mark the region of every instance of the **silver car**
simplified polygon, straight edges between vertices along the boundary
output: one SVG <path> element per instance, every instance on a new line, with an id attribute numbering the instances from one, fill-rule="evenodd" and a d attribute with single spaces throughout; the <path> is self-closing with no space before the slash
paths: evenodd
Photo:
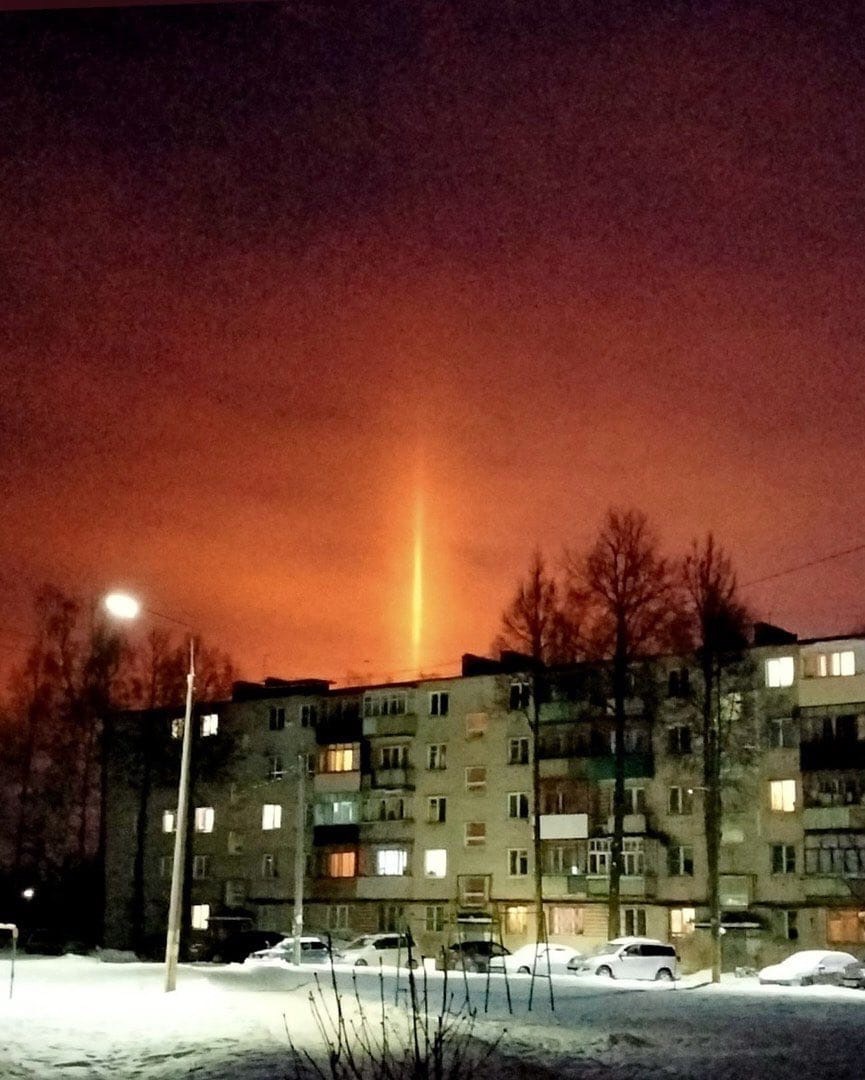
<path id="1" fill-rule="evenodd" d="M 665 981 L 672 981 L 679 977 L 678 957 L 673 946 L 655 939 L 632 937 L 622 937 L 606 943 L 589 956 L 573 960 L 568 965 L 568 970 L 579 975 L 595 975 L 611 978 Z"/>

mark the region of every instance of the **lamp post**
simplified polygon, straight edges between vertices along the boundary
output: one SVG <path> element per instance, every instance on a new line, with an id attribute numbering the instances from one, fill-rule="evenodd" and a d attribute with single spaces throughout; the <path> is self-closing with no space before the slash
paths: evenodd
<path id="1" fill-rule="evenodd" d="M 192 708 L 195 672 L 194 637 L 190 632 L 186 700 L 182 736 L 181 759 L 175 827 L 175 836 L 165 952 L 165 991 L 170 992 L 176 989 L 180 939 L 190 778 L 190 767 L 192 740 Z M 130 620 L 135 619 L 141 611 L 141 605 L 134 597 L 123 593 L 111 593 L 105 599 L 105 607 L 113 617 Z M 190 629 L 188 625 L 170 617 L 151 611 L 150 613 L 177 623 Z"/>

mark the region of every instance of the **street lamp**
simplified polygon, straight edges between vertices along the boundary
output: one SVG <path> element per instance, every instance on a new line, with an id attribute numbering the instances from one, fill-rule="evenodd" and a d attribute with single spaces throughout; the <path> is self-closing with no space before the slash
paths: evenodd
<path id="1" fill-rule="evenodd" d="M 183 727 L 175 836 L 165 952 L 165 992 L 176 990 L 180 937 L 182 900 L 185 864 L 185 854 L 190 778 L 190 766 L 192 739 L 192 707 L 194 683 L 194 636 L 190 633 L 185 713 Z M 105 608 L 114 617 L 128 620 L 135 619 L 141 611 L 141 604 L 133 597 L 124 593 L 114 592 L 105 597 Z M 179 620 L 150 611 L 150 613 L 191 628 Z"/>

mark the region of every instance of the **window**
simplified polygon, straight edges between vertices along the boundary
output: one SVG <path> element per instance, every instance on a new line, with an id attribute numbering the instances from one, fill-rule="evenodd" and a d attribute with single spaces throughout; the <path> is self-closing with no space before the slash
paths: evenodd
<path id="1" fill-rule="evenodd" d="M 264 804 L 262 808 L 262 830 L 268 831 L 280 829 L 282 821 L 282 806 L 279 804 Z"/>
<path id="2" fill-rule="evenodd" d="M 438 904 L 433 905 L 426 905 L 425 916 L 425 928 L 427 932 L 441 932 L 444 930 L 445 918 L 445 909 L 444 905 Z"/>
<path id="3" fill-rule="evenodd" d="M 694 908 L 689 907 L 685 908 L 674 908 L 670 910 L 670 932 L 671 936 L 680 936 L 693 933 L 695 928 L 696 912 Z"/>
<path id="4" fill-rule="evenodd" d="M 576 846 L 569 846 L 558 845 L 554 846 L 546 846 L 546 872 L 552 874 L 576 874 L 580 873 Z"/>
<path id="5" fill-rule="evenodd" d="M 797 730 L 791 717 L 771 718 L 767 724 L 767 740 L 769 748 L 794 748 L 798 746 Z"/>
<path id="6" fill-rule="evenodd" d="M 446 849 L 426 849 L 424 856 L 424 872 L 426 877 L 437 878 L 445 878 L 447 870 L 447 853 Z"/>
<path id="7" fill-rule="evenodd" d="M 684 845 L 673 845 L 668 850 L 668 872 L 669 876 L 693 876 L 694 871 L 693 856 L 693 847 Z"/>
<path id="8" fill-rule="evenodd" d="M 431 770 L 441 770 L 446 768 L 446 744 L 429 744 L 427 747 L 427 768 Z"/>
<path id="9" fill-rule="evenodd" d="M 191 929 L 204 930 L 208 929 L 210 913 L 210 904 L 198 904 L 191 907 Z"/>
<path id="10" fill-rule="evenodd" d="M 209 867 L 209 855 L 197 854 L 193 856 L 192 874 L 193 880 L 202 880 L 208 877 Z"/>
<path id="11" fill-rule="evenodd" d="M 771 847 L 771 862 L 773 874 L 796 874 L 796 850 L 794 845 L 790 844 L 773 844 Z"/>
<path id="12" fill-rule="evenodd" d="M 300 716 L 300 723 L 302 727 L 314 727 L 317 720 L 317 708 L 315 704 L 305 703 L 300 705 L 299 718 Z"/>
<path id="13" fill-rule="evenodd" d="M 487 771 L 485 767 L 474 767 L 466 767 L 465 774 L 466 789 L 472 791 L 483 791 L 486 787 L 486 777 Z"/>
<path id="14" fill-rule="evenodd" d="M 238 879 L 230 879 L 225 882 L 223 894 L 226 907 L 232 908 L 242 906 L 246 900 L 246 882 Z"/>
<path id="15" fill-rule="evenodd" d="M 788 941 L 797 941 L 799 936 L 798 927 L 798 912 L 794 909 L 787 909 L 781 913 L 782 919 L 782 934 Z"/>
<path id="16" fill-rule="evenodd" d="M 381 747 L 379 753 L 380 769 L 404 769 L 408 767 L 408 747 L 405 743 L 400 745 L 389 745 Z"/>
<path id="17" fill-rule="evenodd" d="M 408 852 L 404 849 L 381 849 L 376 852 L 376 874 L 380 876 L 399 876 L 406 873 L 408 861 Z"/>
<path id="18" fill-rule="evenodd" d="M 692 751 L 691 727 L 684 725 L 677 725 L 669 728 L 667 733 L 668 747 L 668 753 L 675 756 L 689 755 Z"/>
<path id="19" fill-rule="evenodd" d="M 589 839 L 589 853 L 588 874 L 595 876 L 608 876 L 610 871 L 610 854 L 611 840 L 603 838 Z"/>
<path id="20" fill-rule="evenodd" d="M 865 943 L 865 911 L 849 909 L 827 911 L 827 942 L 833 944 L 847 943 L 852 944 L 860 944 Z"/>
<path id="21" fill-rule="evenodd" d="M 276 879 L 278 875 L 277 870 L 276 856 L 271 853 L 264 853 L 261 859 L 261 878 L 268 880 Z"/>
<path id="22" fill-rule="evenodd" d="M 282 730 L 285 728 L 285 706 L 270 706 L 269 713 L 269 729 L 273 731 Z"/>
<path id="23" fill-rule="evenodd" d="M 620 922 L 621 933 L 625 936 L 645 937 L 647 932 L 646 913 L 645 909 L 633 907 L 626 907 L 621 910 Z"/>
<path id="24" fill-rule="evenodd" d="M 460 876 L 458 878 L 459 903 L 463 906 L 471 907 L 482 906 L 489 901 L 490 876 L 478 875 Z"/>
<path id="25" fill-rule="evenodd" d="M 353 772 L 357 767 L 355 759 L 355 749 L 353 744 L 347 744 L 334 744 L 325 748 L 320 757 L 321 765 L 321 772 L 327 773 Z"/>
<path id="26" fill-rule="evenodd" d="M 172 810 L 164 810 L 162 817 L 162 829 L 163 833 L 173 833 L 176 828 L 176 812 Z"/>
<path id="27" fill-rule="evenodd" d="M 803 673 L 806 678 L 836 676 L 851 676 L 856 674 L 855 657 L 853 650 L 845 650 L 828 653 L 808 654 L 803 659 Z"/>
<path id="28" fill-rule="evenodd" d="M 172 739 L 178 740 L 182 739 L 183 731 L 184 719 L 180 717 L 178 718 L 173 718 L 170 722 L 170 735 Z"/>
<path id="29" fill-rule="evenodd" d="M 328 915 L 328 927 L 332 930 L 343 930 L 348 928 L 349 924 L 349 906 L 344 904 L 330 905 Z"/>
<path id="30" fill-rule="evenodd" d="M 554 905 L 549 908 L 548 915 L 550 933 L 560 935 L 581 935 L 584 931 L 584 909 L 578 906 Z"/>
<path id="31" fill-rule="evenodd" d="M 508 849 L 508 875 L 511 877 L 524 877 L 528 875 L 528 853 L 527 849 Z"/>
<path id="32" fill-rule="evenodd" d="M 838 652 L 834 652 L 830 654 L 830 671 L 833 676 L 851 676 L 855 675 L 855 658 L 853 650 L 845 650 Z"/>
<path id="33" fill-rule="evenodd" d="M 837 833 L 806 833 L 805 838 L 805 873 L 812 875 L 821 875 L 860 879 L 865 877 L 865 832 L 839 832 Z"/>
<path id="34" fill-rule="evenodd" d="M 668 813 L 671 815 L 690 815 L 693 811 L 693 790 L 677 786 L 673 786 L 668 789 Z"/>
<path id="35" fill-rule="evenodd" d="M 784 656 L 766 660 L 766 686 L 772 688 L 788 687 L 793 684 L 795 677 L 795 664 L 793 656 Z"/>
<path id="36" fill-rule="evenodd" d="M 357 820 L 357 805 L 355 801 L 350 799 L 336 799 L 332 798 L 315 803 L 313 824 L 322 825 L 333 825 L 354 824 Z"/>
<path id="37" fill-rule="evenodd" d="M 160 878 L 167 879 L 171 878 L 173 871 L 173 857 L 169 855 L 165 855 L 160 858 Z"/>
<path id="38" fill-rule="evenodd" d="M 624 792 L 625 798 L 625 813 L 633 815 L 645 813 L 645 788 L 641 787 L 627 787 Z"/>
<path id="39" fill-rule="evenodd" d="M 428 821 L 432 823 L 441 823 L 446 821 L 446 816 L 447 800 L 445 796 L 433 796 L 428 799 Z"/>
<path id="40" fill-rule="evenodd" d="M 284 763 L 282 755 L 274 755 L 269 759 L 268 776 L 268 780 L 276 780 L 283 779 L 285 774 Z"/>
<path id="41" fill-rule="evenodd" d="M 378 914 L 378 929 L 382 932 L 390 932 L 402 930 L 406 923 L 403 905 L 397 904 L 384 904 L 379 907 Z M 375 948 L 399 948 L 404 951 L 406 947 L 405 938 L 394 938 L 389 941 L 380 941 Z"/>
<path id="42" fill-rule="evenodd" d="M 796 808 L 796 781 L 791 779 L 769 781 L 770 795 L 770 807 L 773 812 L 794 812 Z"/>
<path id="43" fill-rule="evenodd" d="M 381 694 L 365 694 L 363 711 L 364 717 L 372 717 L 392 715 L 404 715 L 407 710 L 407 697 L 405 691 L 400 691 Z"/>
<path id="44" fill-rule="evenodd" d="M 690 674 L 689 669 L 685 668 L 670 670 L 668 680 L 668 696 L 671 698 L 685 698 L 689 696 L 690 692 Z"/>
<path id="45" fill-rule="evenodd" d="M 227 840 L 227 851 L 229 855 L 235 855 L 240 854 L 244 851 L 243 834 L 235 830 L 229 830 Z"/>
<path id="46" fill-rule="evenodd" d="M 466 822 L 465 827 L 465 846 L 481 846 L 485 845 L 486 839 L 486 827 L 484 822 Z"/>
<path id="47" fill-rule="evenodd" d="M 509 692 L 509 703 L 508 707 L 510 711 L 527 709 L 531 700 L 531 684 L 527 681 L 515 680 L 510 683 Z"/>
<path id="48" fill-rule="evenodd" d="M 356 872 L 356 852 L 353 850 L 328 852 L 325 862 L 325 876 L 331 878 L 345 878 L 354 877 Z"/>
<path id="49" fill-rule="evenodd" d="M 216 736 L 218 733 L 218 714 L 208 714 L 202 716 L 200 722 L 201 726 L 200 729 L 202 737 Z"/>
<path id="50" fill-rule="evenodd" d="M 486 733 L 488 725 L 488 714 L 481 712 L 477 713 L 470 713 L 466 715 L 466 738 L 472 738 L 481 737 Z"/>
<path id="51" fill-rule="evenodd" d="M 528 907 L 522 906 L 509 906 L 505 908 L 505 933 L 518 935 L 526 933 L 528 928 Z"/>
<path id="52" fill-rule="evenodd" d="M 195 809 L 194 826 L 196 832 L 209 833 L 213 831 L 215 814 L 213 807 L 198 807 Z"/>
<path id="53" fill-rule="evenodd" d="M 373 807 L 372 820 L 388 821 L 405 820 L 405 799 L 399 796 L 388 796 L 379 799 Z"/>
<path id="54" fill-rule="evenodd" d="M 644 841 L 642 837 L 625 837 L 623 841 L 622 860 L 622 873 L 627 876 L 639 876 L 644 873 L 645 867 Z M 609 837 L 589 839 L 589 865 L 588 874 L 594 876 L 609 876 L 611 863 L 611 850 L 612 842 Z"/>
<path id="55" fill-rule="evenodd" d="M 316 756 L 315 752 L 310 752 L 306 754 L 306 772 L 308 777 L 314 777 L 316 769 Z"/>
<path id="56" fill-rule="evenodd" d="M 429 714 L 435 716 L 444 716 L 448 715 L 449 709 L 449 692 L 445 691 L 430 692 L 429 699 Z"/>
<path id="57" fill-rule="evenodd" d="M 529 799 L 527 793 L 508 793 L 508 817 L 512 819 L 520 819 L 527 820 L 529 816 Z"/>
<path id="58" fill-rule="evenodd" d="M 529 738 L 520 737 L 510 739 L 508 746 L 508 764 L 529 764 Z"/>

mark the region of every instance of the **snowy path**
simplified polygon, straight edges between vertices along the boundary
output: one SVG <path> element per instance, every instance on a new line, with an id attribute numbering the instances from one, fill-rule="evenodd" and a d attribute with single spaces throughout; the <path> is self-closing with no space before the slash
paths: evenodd
<path id="1" fill-rule="evenodd" d="M 865 992 L 822 987 L 802 989 L 761 988 L 748 979 L 716 987 L 679 988 L 563 978 L 555 982 L 556 1010 L 551 1014 L 545 982 L 536 982 L 533 1012 L 527 1012 L 528 977 L 510 981 L 515 1015 L 509 1016 L 501 979 L 492 981 L 488 1013 L 483 1011 L 486 981 L 481 975 L 449 980 L 454 1002 L 459 1006 L 468 985 L 471 1003 L 478 1008 L 477 1034 L 492 1040 L 506 1029 L 492 1076 L 503 1080 L 556 1078 L 671 1078 L 788 1080 L 798 1074 L 810 1080 L 860 1080 L 865 1052 Z M 312 1047 L 318 1043 L 307 997 L 315 982 L 312 969 L 183 967 L 177 992 L 164 995 L 159 965 L 101 963 L 93 958 L 25 958 L 18 963 L 14 997 L 8 1001 L 8 957 L 0 956 L 0 1079 L 5 1080 L 178 1080 L 271 1080 L 292 1075 L 285 1025 L 297 1043 Z M 376 972 L 361 972 L 356 982 L 364 1002 L 375 1002 L 381 989 Z M 433 1008 L 441 999 L 441 975 L 433 975 L 427 983 Z M 389 1011 L 396 991 L 391 972 L 383 984 Z M 342 971 L 338 976 L 351 998 L 351 974 Z"/>

